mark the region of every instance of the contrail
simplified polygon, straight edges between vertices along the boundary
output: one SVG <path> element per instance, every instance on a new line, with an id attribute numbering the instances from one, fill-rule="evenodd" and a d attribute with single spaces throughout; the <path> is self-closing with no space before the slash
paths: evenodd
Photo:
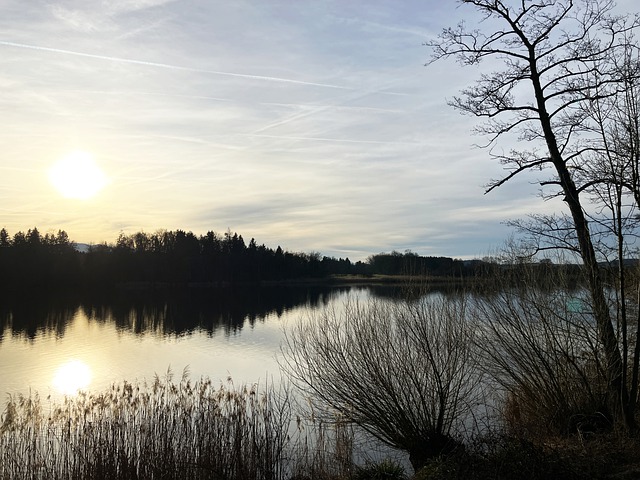
<path id="1" fill-rule="evenodd" d="M 344 143 L 367 144 L 390 145 L 398 145 L 419 146 L 424 144 L 417 142 L 395 141 L 356 140 L 332 138 L 314 137 L 292 136 L 287 136 L 269 135 L 252 133 L 250 134 L 236 134 L 237 136 L 267 138 L 277 139 L 298 140 L 308 141 L 331 142 Z"/>
<path id="2" fill-rule="evenodd" d="M 343 86 L 305 81 L 276 77 L 227 72 L 218 71 L 179 66 L 175 65 L 116 57 L 80 52 L 63 49 L 18 43 L 14 42 L 0 40 L 0 45 L 63 54 L 103 60 L 169 69 L 193 72 L 258 80 L 287 83 L 310 86 L 346 90 L 355 90 L 352 88 Z"/>

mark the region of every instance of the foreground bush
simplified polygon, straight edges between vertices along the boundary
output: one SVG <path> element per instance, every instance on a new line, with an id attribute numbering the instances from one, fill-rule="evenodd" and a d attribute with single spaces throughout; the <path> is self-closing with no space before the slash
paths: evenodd
<path id="1" fill-rule="evenodd" d="M 555 442 L 536 443 L 520 438 L 493 433 L 475 439 L 466 449 L 450 456 L 435 458 L 413 476 L 412 480 L 544 480 L 552 479 L 575 480 L 605 479 L 630 480 L 640 478 L 640 444 L 637 439 L 609 434 L 596 435 L 588 439 L 577 437 L 559 439 Z"/>
<path id="2" fill-rule="evenodd" d="M 407 453 L 413 469 L 418 470 L 433 458 L 453 452 L 462 447 L 460 440 L 482 400 L 482 380 L 474 350 L 475 331 L 467 320 L 467 302 L 463 295 L 446 296 L 433 294 L 414 300 L 408 299 L 391 302 L 346 303 L 342 312 L 328 309 L 289 330 L 286 337 L 282 364 L 286 372 L 319 409 L 333 415 L 337 412 L 347 420 L 357 425 L 383 444 Z"/>

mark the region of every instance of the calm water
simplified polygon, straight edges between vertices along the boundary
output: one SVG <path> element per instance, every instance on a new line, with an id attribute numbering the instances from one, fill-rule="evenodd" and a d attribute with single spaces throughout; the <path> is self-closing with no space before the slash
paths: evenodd
<path id="1" fill-rule="evenodd" d="M 373 295 L 389 295 L 386 291 L 378 292 L 361 288 L 274 288 L 231 290 L 195 290 L 176 292 L 120 291 L 88 295 L 22 295 L 5 298 L 0 304 L 0 394 L 38 392 L 42 398 L 51 395 L 55 398 L 79 388 L 91 391 L 99 391 L 108 388 L 115 382 L 153 380 L 154 375 L 164 375 L 170 367 L 178 379 L 186 367 L 193 379 L 205 376 L 223 383 L 230 376 L 236 385 L 281 378 L 277 361 L 284 328 L 307 317 L 315 310 L 329 306 L 340 308 L 349 297 L 366 299 Z"/>

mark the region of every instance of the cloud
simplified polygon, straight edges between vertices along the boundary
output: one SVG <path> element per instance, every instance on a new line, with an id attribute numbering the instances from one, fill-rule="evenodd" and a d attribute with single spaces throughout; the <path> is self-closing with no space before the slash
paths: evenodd
<path id="1" fill-rule="evenodd" d="M 103 2 L 103 5 L 110 11 L 116 14 L 120 14 L 134 12 L 147 9 L 160 7 L 177 1 L 178 0 L 109 0 Z"/>
<path id="2" fill-rule="evenodd" d="M 9 47 L 22 48 L 61 54 L 132 64 L 153 67 L 216 75 L 234 77 L 260 81 L 279 82 L 318 87 L 348 90 L 352 88 L 345 86 L 303 81 L 294 79 L 268 76 L 210 70 L 174 65 L 170 64 L 110 56 L 56 48 L 0 40 L 0 45 Z"/>

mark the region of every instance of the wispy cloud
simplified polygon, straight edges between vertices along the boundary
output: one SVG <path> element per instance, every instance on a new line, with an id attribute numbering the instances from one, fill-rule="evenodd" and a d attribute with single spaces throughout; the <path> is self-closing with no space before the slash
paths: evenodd
<path id="1" fill-rule="evenodd" d="M 367 144 L 378 145 L 421 145 L 416 142 L 388 141 L 366 140 L 358 140 L 335 138 L 305 137 L 278 135 L 254 134 L 239 134 L 239 136 L 254 137 L 262 138 L 283 139 L 301 141 L 326 142 L 337 143 Z"/>
<path id="2" fill-rule="evenodd" d="M 0 45 L 10 47 L 21 48 L 82 57 L 146 66 L 201 73 L 213 75 L 226 76 L 253 80 L 285 83 L 326 88 L 346 90 L 352 90 L 352 88 L 346 86 L 305 81 L 287 78 L 239 73 L 218 71 L 153 62 L 95 54 L 43 46 L 33 45 L 1 40 Z"/>

